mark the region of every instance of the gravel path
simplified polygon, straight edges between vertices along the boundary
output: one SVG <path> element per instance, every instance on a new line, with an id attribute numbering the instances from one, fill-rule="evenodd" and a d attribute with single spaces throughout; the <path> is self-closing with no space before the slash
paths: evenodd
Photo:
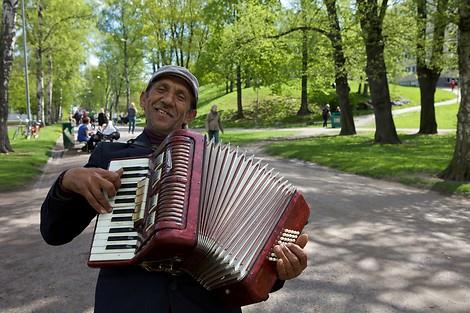
<path id="1" fill-rule="evenodd" d="M 431 312 L 462 313 L 470 311 L 470 199 L 444 196 L 434 192 L 407 187 L 402 185 L 339 172 L 309 163 L 264 156 L 258 146 L 252 146 L 250 150 L 270 164 L 301 190 L 312 207 L 311 218 L 305 230 L 311 238 L 306 250 L 309 255 L 309 266 L 302 276 L 286 283 L 283 289 L 273 294 L 267 302 L 244 307 L 244 313 L 279 312 L 323 312 L 327 313 L 400 312 Z M 49 313 L 58 312 L 87 313 L 92 312 L 97 271 L 86 266 L 92 231 L 92 225 L 70 244 L 58 247 L 46 246 L 39 234 L 39 210 L 48 188 L 62 169 L 84 164 L 88 156 L 80 153 L 66 153 L 63 158 L 49 161 L 40 180 L 24 190 L 0 194 L 0 252 L 3 256 L 0 260 L 0 313 Z"/>

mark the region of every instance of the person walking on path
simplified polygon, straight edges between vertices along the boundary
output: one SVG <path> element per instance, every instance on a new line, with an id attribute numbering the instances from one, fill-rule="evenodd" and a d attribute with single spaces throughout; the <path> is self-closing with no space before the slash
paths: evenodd
<path id="1" fill-rule="evenodd" d="M 108 123 L 108 119 L 104 110 L 104 108 L 101 108 L 99 113 L 98 116 L 98 125 L 101 127 L 103 127 L 103 125 Z"/>
<path id="2" fill-rule="evenodd" d="M 451 79 L 450 83 L 449 83 L 452 93 L 457 85 L 457 83 L 455 79 Z"/>
<path id="3" fill-rule="evenodd" d="M 136 113 L 137 113 L 134 102 L 133 104 L 132 102 L 127 112 L 128 124 L 129 129 L 128 132 L 134 134 L 136 119 Z"/>
<path id="4" fill-rule="evenodd" d="M 147 156 L 153 151 L 151 146 L 159 146 L 168 135 L 175 130 L 184 128 L 195 118 L 199 87 L 197 79 L 185 68 L 177 66 L 162 66 L 151 78 L 146 89 L 141 93 L 140 100 L 146 119 L 146 125 L 143 132 L 132 143 L 112 143 L 104 142 L 97 146 L 85 167 L 72 168 L 62 172 L 52 186 L 41 207 L 41 215 L 40 230 L 44 240 L 51 245 L 62 245 L 71 241 L 83 231 L 98 213 L 108 213 L 113 210 L 105 195 L 113 198 L 121 184 L 122 169 L 114 172 L 106 170 L 112 159 L 136 156 Z M 241 313 L 241 307 L 227 308 L 212 294 L 187 274 L 169 271 L 167 267 L 144 268 L 138 265 L 102 268 L 97 279 L 94 313 L 123 313 L 127 312 L 178 313 L 188 312 L 197 313 Z M 301 274 L 307 266 L 307 256 L 304 249 L 309 237 L 304 234 L 299 236 L 296 242 L 274 247 L 274 252 L 279 259 L 276 264 L 278 280 L 272 292 L 282 287 L 285 280 L 291 279 Z"/>
<path id="5" fill-rule="evenodd" d="M 323 108 L 322 113 L 323 123 L 323 127 L 327 127 L 327 123 L 330 116 L 330 108 L 329 104 L 326 104 Z"/>
<path id="6" fill-rule="evenodd" d="M 220 117 L 220 115 L 217 110 L 217 106 L 213 104 L 210 111 L 207 115 L 205 123 L 205 127 L 207 132 L 208 132 L 209 140 L 213 139 L 216 144 L 219 143 L 220 138 L 219 133 L 220 130 L 223 134 L 223 129 Z"/>

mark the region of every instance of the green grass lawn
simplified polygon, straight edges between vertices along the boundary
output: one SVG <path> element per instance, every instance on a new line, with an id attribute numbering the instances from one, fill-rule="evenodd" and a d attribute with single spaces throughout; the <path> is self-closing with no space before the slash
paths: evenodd
<path id="1" fill-rule="evenodd" d="M 435 107 L 436 114 L 436 118 L 437 124 L 439 129 L 456 129 L 457 125 L 457 113 L 459 105 L 457 103 L 451 105 L 441 106 Z M 419 128 L 420 118 L 420 112 L 412 112 L 410 113 L 402 114 L 394 116 L 395 124 L 397 128 Z"/>
<path id="2" fill-rule="evenodd" d="M 455 135 L 426 136 L 408 135 L 401 135 L 402 145 L 379 145 L 373 144 L 373 134 L 357 136 L 326 136 L 271 144 L 266 149 L 267 153 L 288 158 L 296 158 L 312 162 L 347 172 L 383 179 L 391 180 L 415 186 L 430 188 L 450 193 L 470 194 L 470 183 L 459 183 L 444 181 L 437 178 L 436 174 L 445 169 L 451 159 L 455 142 Z"/>
<path id="3" fill-rule="evenodd" d="M 436 121 L 439 129 L 456 129 L 457 125 L 457 114 L 459 106 L 457 103 L 449 105 L 435 107 L 436 117 Z M 418 129 L 420 124 L 420 112 L 409 112 L 411 113 L 398 114 L 393 117 L 396 128 L 414 128 Z M 364 125 L 365 128 L 375 128 L 375 123 Z"/>
<path id="4" fill-rule="evenodd" d="M 397 109 L 405 107 L 414 106 L 420 105 L 420 92 L 418 87 L 406 86 L 402 86 L 391 84 L 389 87 L 392 100 L 409 100 L 411 103 L 403 106 L 395 106 L 392 108 Z M 435 95 L 435 103 L 439 102 L 454 99 L 456 99 L 456 95 L 449 90 L 437 88 Z"/>
<path id="5" fill-rule="evenodd" d="M 207 85 L 200 88 L 200 99 L 198 107 L 198 115 L 195 120 L 190 126 L 198 128 L 203 127 L 205 118 L 212 105 L 217 105 L 221 114 L 225 127 L 245 127 L 249 128 L 266 127 L 300 127 L 311 126 L 314 121 L 321 121 L 320 108 L 326 103 L 330 103 L 334 108 L 337 104 L 337 97 L 334 88 L 327 88 L 323 90 L 315 90 L 309 89 L 309 108 L 313 113 L 306 116 L 296 116 L 300 106 L 300 80 L 290 82 L 275 92 L 269 88 L 263 87 L 257 89 L 245 87 L 242 91 L 242 101 L 245 117 L 244 119 L 236 119 L 234 116 L 237 110 L 237 97 L 236 92 L 225 94 L 225 86 Z M 418 87 L 412 87 L 390 84 L 390 91 L 392 100 L 407 100 L 411 103 L 401 106 L 393 106 L 392 110 L 419 105 L 420 93 Z M 350 98 L 354 109 L 354 116 L 372 113 L 372 110 L 360 110 L 356 108 L 358 103 L 368 101 L 367 97 L 356 94 L 358 82 L 350 82 L 351 88 Z M 446 89 L 437 89 L 435 97 L 437 102 L 453 99 L 457 96 Z"/>
<path id="6" fill-rule="evenodd" d="M 229 130 L 222 134 L 221 135 L 221 143 L 225 144 L 229 143 L 235 145 L 242 145 L 262 141 L 278 140 L 283 138 L 295 136 L 298 133 L 296 131 L 288 130 L 275 130 L 237 131 L 233 131 Z"/>
<path id="7" fill-rule="evenodd" d="M 61 129 L 60 125 L 55 125 L 42 128 L 38 139 L 29 139 L 19 138 L 11 140 L 14 128 L 9 129 L 9 136 L 14 152 L 7 154 L 0 154 L 0 191 L 4 191 L 13 190 L 31 183 L 36 179 L 41 172 L 41 167 L 48 161 L 48 151 L 55 146 L 57 139 L 61 133 Z"/>

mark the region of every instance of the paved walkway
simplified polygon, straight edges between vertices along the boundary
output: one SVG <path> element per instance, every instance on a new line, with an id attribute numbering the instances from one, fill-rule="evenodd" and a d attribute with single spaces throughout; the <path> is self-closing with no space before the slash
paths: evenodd
<path id="1" fill-rule="evenodd" d="M 470 199 L 444 196 L 431 191 L 412 188 L 397 184 L 339 172 L 313 164 L 294 160 L 284 160 L 263 155 L 259 148 L 255 146 L 247 148 L 275 168 L 302 191 L 312 208 L 310 223 L 304 228 L 311 238 L 306 250 L 310 259 L 308 268 L 302 276 L 286 283 L 283 289 L 273 294 L 267 302 L 244 307 L 244 313 L 272 312 L 277 313 L 297 312 L 352 313 L 374 312 L 387 313 L 403 312 L 410 313 L 459 313 L 470 312 Z M 39 218 L 40 206 L 48 189 L 60 171 L 70 167 L 83 165 L 89 155 L 76 152 L 65 154 L 63 158 L 49 161 L 40 180 L 31 188 L 0 195 L 0 276 L 0 313 L 7 313 L 88 313 L 92 312 L 95 284 L 98 271 L 86 266 L 93 226 L 88 227 L 86 231 L 66 246 L 53 247 L 45 244 L 39 234 Z M 122 141 L 129 138 L 124 131 Z"/>

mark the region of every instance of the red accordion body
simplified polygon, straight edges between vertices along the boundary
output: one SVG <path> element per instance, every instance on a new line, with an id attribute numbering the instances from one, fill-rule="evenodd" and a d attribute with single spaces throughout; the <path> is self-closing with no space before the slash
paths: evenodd
<path id="1" fill-rule="evenodd" d="M 208 289 L 217 294 L 225 302 L 232 305 L 244 305 L 266 300 L 277 278 L 276 265 L 272 249 L 278 242 L 294 242 L 308 220 L 310 210 L 302 195 L 284 179 L 254 160 L 225 145 L 217 145 L 206 141 L 204 135 L 186 130 L 177 130 L 168 137 L 150 157 L 113 160 L 110 164 L 110 170 L 124 169 L 121 186 L 116 197 L 110 200 L 114 212 L 98 215 L 88 266 L 95 267 L 122 266 L 141 263 L 147 268 L 171 272 L 175 269 L 186 272 Z"/>

